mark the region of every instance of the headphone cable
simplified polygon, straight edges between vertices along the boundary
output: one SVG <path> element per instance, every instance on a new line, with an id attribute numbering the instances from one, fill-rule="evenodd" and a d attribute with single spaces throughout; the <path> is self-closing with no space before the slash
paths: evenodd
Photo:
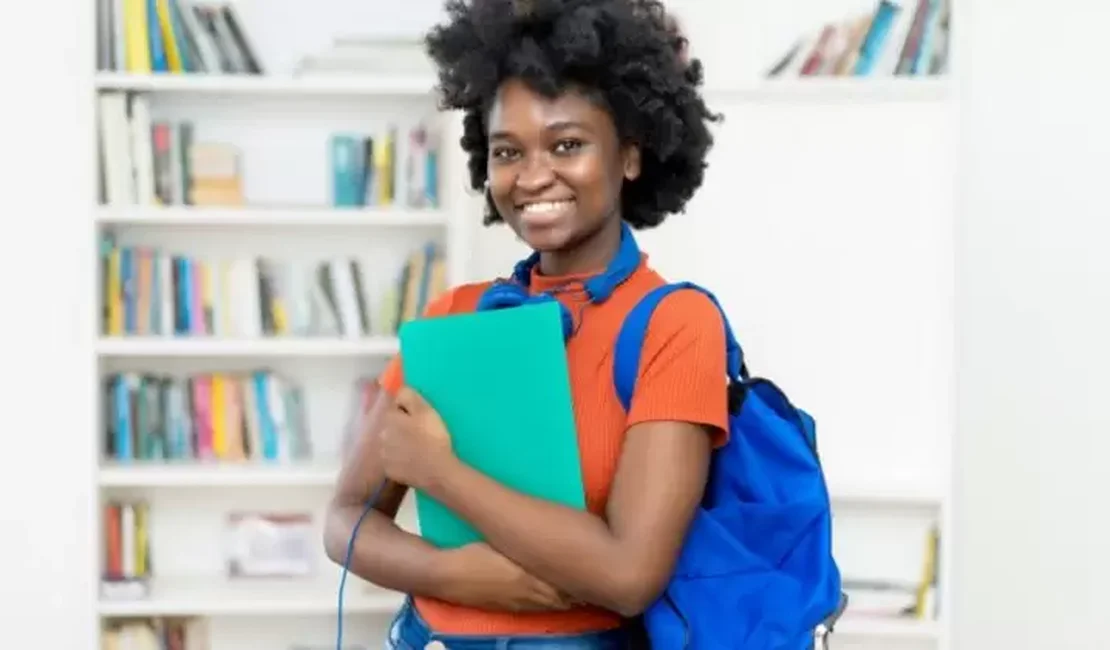
<path id="1" fill-rule="evenodd" d="M 353 551 L 354 544 L 360 527 L 367 516 L 374 508 L 386 483 L 384 478 L 372 493 L 355 525 L 349 538 L 338 590 L 337 625 L 336 650 L 342 650 L 343 636 L 343 615 L 344 589 Z"/>

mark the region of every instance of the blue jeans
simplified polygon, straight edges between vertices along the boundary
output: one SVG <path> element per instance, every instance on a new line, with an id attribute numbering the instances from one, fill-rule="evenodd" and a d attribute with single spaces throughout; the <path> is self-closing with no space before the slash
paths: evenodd
<path id="1" fill-rule="evenodd" d="M 432 647 L 450 650 L 628 650 L 628 636 L 623 629 L 592 633 L 525 636 L 490 636 L 437 634 L 432 631 L 413 606 L 411 599 L 407 599 L 391 624 L 384 650 L 424 650 L 427 645 L 436 641 L 442 644 Z"/>

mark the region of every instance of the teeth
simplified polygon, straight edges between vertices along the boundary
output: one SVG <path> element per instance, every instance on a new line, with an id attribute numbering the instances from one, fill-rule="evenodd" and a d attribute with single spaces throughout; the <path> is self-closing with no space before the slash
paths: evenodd
<path id="1" fill-rule="evenodd" d="M 523 208 L 524 212 L 538 213 L 551 212 L 563 209 L 569 206 L 573 202 L 568 200 L 563 201 L 547 202 L 541 202 L 526 204 Z"/>

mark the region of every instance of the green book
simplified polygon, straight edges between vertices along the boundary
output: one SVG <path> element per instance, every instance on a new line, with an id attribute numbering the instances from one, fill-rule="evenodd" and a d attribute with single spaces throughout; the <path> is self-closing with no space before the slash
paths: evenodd
<path id="1" fill-rule="evenodd" d="M 511 308 L 408 321 L 399 330 L 404 383 L 424 397 L 443 419 L 451 436 L 455 454 L 465 463 L 510 488 L 528 495 L 585 510 L 585 498 L 559 306 L 553 302 Z M 417 490 L 417 514 L 422 537 L 440 548 L 453 548 L 483 539 L 476 529 L 435 500 Z"/>

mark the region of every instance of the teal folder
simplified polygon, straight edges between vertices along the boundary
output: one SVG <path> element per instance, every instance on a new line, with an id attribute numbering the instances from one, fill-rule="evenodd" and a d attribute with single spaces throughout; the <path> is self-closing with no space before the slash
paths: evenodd
<path id="1" fill-rule="evenodd" d="M 553 302 L 510 308 L 409 321 L 400 328 L 401 361 L 405 384 L 423 396 L 442 418 L 452 438 L 453 449 L 460 460 L 508 487 L 529 495 L 579 509 L 586 507 L 559 306 Z M 422 537 L 439 548 L 452 548 L 483 539 L 479 533 L 469 524 L 423 492 L 416 491 L 417 513 Z"/>

